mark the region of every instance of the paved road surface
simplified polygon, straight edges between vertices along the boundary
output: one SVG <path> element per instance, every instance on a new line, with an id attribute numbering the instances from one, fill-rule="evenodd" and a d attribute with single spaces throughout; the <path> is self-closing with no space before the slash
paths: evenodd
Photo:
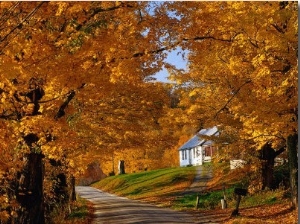
<path id="1" fill-rule="evenodd" d="M 189 214 L 165 208 L 158 207 L 153 205 L 113 195 L 88 186 L 77 186 L 76 191 L 80 196 L 90 201 L 94 204 L 95 212 L 95 216 L 94 223 L 113 224 L 146 223 L 156 224 L 163 223 L 168 223 L 172 224 L 179 223 L 183 224 L 186 223 L 197 223 L 196 218 Z"/>

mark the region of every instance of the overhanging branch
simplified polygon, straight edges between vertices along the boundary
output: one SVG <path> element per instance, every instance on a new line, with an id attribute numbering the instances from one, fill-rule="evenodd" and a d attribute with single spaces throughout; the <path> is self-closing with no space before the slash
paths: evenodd
<path id="1" fill-rule="evenodd" d="M 35 14 L 42 5 L 43 4 L 45 3 L 43 1 L 39 3 L 31 12 L 27 14 L 25 18 L 19 23 L 15 26 L 5 35 L 0 39 L 0 43 L 4 42 L 5 41 L 7 41 L 8 42 L 5 45 L 4 43 L 4 45 L 0 51 L 0 53 L 1 55 L 4 49 L 9 43 L 9 41 L 8 41 L 7 40 L 7 39 L 10 35 L 14 33 L 15 30 L 19 29 L 23 28 L 22 27 L 25 23 L 26 22 Z M 15 6 L 16 7 L 18 4 L 15 5 Z"/>
<path id="2" fill-rule="evenodd" d="M 41 7 L 44 2 L 42 2 L 32 10 L 21 22 L 10 30 L 9 33 L 6 34 L 0 41 L 1 42 L 2 42 L 7 39 L 9 35 L 13 33 L 16 29 L 20 28 L 29 18 L 35 14 L 37 10 Z"/>
<path id="3" fill-rule="evenodd" d="M 155 54 L 168 50 L 172 49 L 178 46 L 183 42 L 193 41 L 208 40 L 212 40 L 226 42 L 232 42 L 236 36 L 240 34 L 241 33 L 236 33 L 231 37 L 227 39 L 225 38 L 218 38 L 210 35 L 198 36 L 190 38 L 183 38 L 175 43 L 168 46 L 162 47 L 155 50 L 147 51 L 143 51 L 134 53 L 131 57 L 125 57 L 119 59 L 127 59 L 145 56 L 147 54 Z M 111 61 L 111 62 L 115 61 L 115 59 L 114 57 Z"/>
<path id="4" fill-rule="evenodd" d="M 68 105 L 73 98 L 74 98 L 76 93 L 75 90 L 71 90 L 67 95 L 67 98 L 62 104 L 54 117 L 55 121 L 56 120 L 64 116 L 65 114 L 65 110 Z M 84 87 L 85 85 L 85 83 L 84 83 L 78 88 L 76 89 L 78 90 Z"/>
<path id="5" fill-rule="evenodd" d="M 228 101 L 227 101 L 223 107 L 218 110 L 214 116 L 214 118 L 216 118 L 220 112 L 224 110 L 227 106 L 235 97 L 239 92 L 246 84 L 251 83 L 252 80 L 251 79 L 247 79 L 236 91 L 234 91 L 232 95 Z"/>

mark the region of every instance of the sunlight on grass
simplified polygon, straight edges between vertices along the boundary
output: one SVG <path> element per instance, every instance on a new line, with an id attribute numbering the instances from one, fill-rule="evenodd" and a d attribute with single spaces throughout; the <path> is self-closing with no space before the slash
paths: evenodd
<path id="1" fill-rule="evenodd" d="M 186 210 L 190 209 L 194 210 L 196 206 L 197 196 L 199 194 L 198 210 L 215 209 L 221 209 L 221 199 L 223 199 L 223 192 L 222 187 L 224 183 L 222 178 L 219 178 L 223 173 L 229 181 L 226 184 L 225 192 L 227 201 L 228 208 L 235 208 L 236 202 L 233 191 L 235 187 L 243 188 L 243 183 L 241 183 L 241 175 L 238 175 L 236 170 L 232 171 L 228 170 L 224 172 L 220 169 L 205 192 L 195 193 L 185 193 L 184 191 L 190 186 L 194 179 L 197 167 L 186 167 L 182 168 L 172 168 L 149 171 L 138 173 L 121 175 L 108 177 L 92 185 L 92 186 L 100 189 L 120 196 L 124 196 L 129 198 L 152 202 L 160 206 L 171 207 L 177 210 Z M 277 190 L 275 191 L 263 191 L 242 197 L 240 208 L 243 208 L 268 204 L 270 205 L 280 203 L 284 198 L 284 191 Z M 224 167 L 224 164 L 219 165 Z"/>
<path id="2" fill-rule="evenodd" d="M 92 186 L 108 192 L 127 197 L 135 199 L 144 199 L 154 197 L 170 196 L 175 195 L 180 192 L 189 187 L 193 180 L 195 175 L 195 171 L 196 167 L 185 167 L 183 168 L 172 168 L 162 169 L 138 173 L 128 174 L 109 177 L 102 180 L 98 182 L 93 184 Z"/>
<path id="3" fill-rule="evenodd" d="M 78 197 L 77 196 L 77 201 L 73 203 L 73 208 L 71 214 L 69 216 L 70 219 L 75 218 L 85 218 L 88 214 L 88 210 L 87 201 L 85 199 Z"/>
<path id="4" fill-rule="evenodd" d="M 65 216 L 66 217 L 61 216 L 57 216 L 53 217 L 53 223 L 58 224 L 87 224 L 91 223 L 92 218 L 91 218 L 93 211 L 92 204 L 88 201 L 78 196 L 77 195 L 77 200 L 71 203 L 71 213 Z"/>

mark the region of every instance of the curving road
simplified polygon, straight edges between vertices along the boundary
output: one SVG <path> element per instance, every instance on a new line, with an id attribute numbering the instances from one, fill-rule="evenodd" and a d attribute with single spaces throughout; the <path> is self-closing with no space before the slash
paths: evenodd
<path id="1" fill-rule="evenodd" d="M 180 224 L 189 223 L 197 223 L 196 219 L 192 215 L 182 212 L 176 211 L 166 208 L 157 207 L 157 206 L 145 203 L 139 201 L 133 200 L 107 193 L 92 187 L 86 186 L 77 186 L 76 191 L 80 196 L 92 202 L 94 205 L 95 210 L 93 223 L 110 224 L 114 224 L 147 223 L 157 224 L 160 223 L 182 223 Z"/>

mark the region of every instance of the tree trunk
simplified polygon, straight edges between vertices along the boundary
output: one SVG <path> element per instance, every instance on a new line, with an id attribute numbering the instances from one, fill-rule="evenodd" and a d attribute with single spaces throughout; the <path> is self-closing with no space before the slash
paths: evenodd
<path id="1" fill-rule="evenodd" d="M 298 138 L 297 134 L 293 134 L 295 135 L 289 135 L 287 139 L 288 157 L 289 166 L 290 180 L 290 185 L 291 197 L 292 207 L 295 208 L 297 207 L 297 203 L 298 203 L 297 199 L 298 179 L 297 180 L 298 174 L 298 163 L 297 148 Z"/>
<path id="2" fill-rule="evenodd" d="M 276 151 L 272 148 L 270 143 L 266 143 L 262 148 L 261 150 L 262 156 L 261 154 L 262 166 L 262 187 L 263 191 L 265 188 L 273 189 L 274 187 L 274 163 L 274 159 L 286 149 L 283 147 L 280 149 Z"/>
<path id="3" fill-rule="evenodd" d="M 18 217 L 18 223 L 27 224 L 45 224 L 44 212 L 43 189 L 44 169 L 44 165 L 42 160 L 44 156 L 38 153 L 30 153 L 27 157 L 27 162 L 26 166 L 24 170 L 21 174 L 19 181 L 19 185 L 17 191 L 17 199 L 21 206 L 20 213 Z"/>
<path id="4" fill-rule="evenodd" d="M 119 163 L 119 174 L 125 174 L 125 167 L 124 160 L 120 160 Z"/>
<path id="5" fill-rule="evenodd" d="M 76 201 L 76 197 L 75 184 L 76 180 L 75 182 L 75 178 L 72 174 L 70 181 L 71 189 L 71 197 L 70 195 L 71 201 Z"/>

